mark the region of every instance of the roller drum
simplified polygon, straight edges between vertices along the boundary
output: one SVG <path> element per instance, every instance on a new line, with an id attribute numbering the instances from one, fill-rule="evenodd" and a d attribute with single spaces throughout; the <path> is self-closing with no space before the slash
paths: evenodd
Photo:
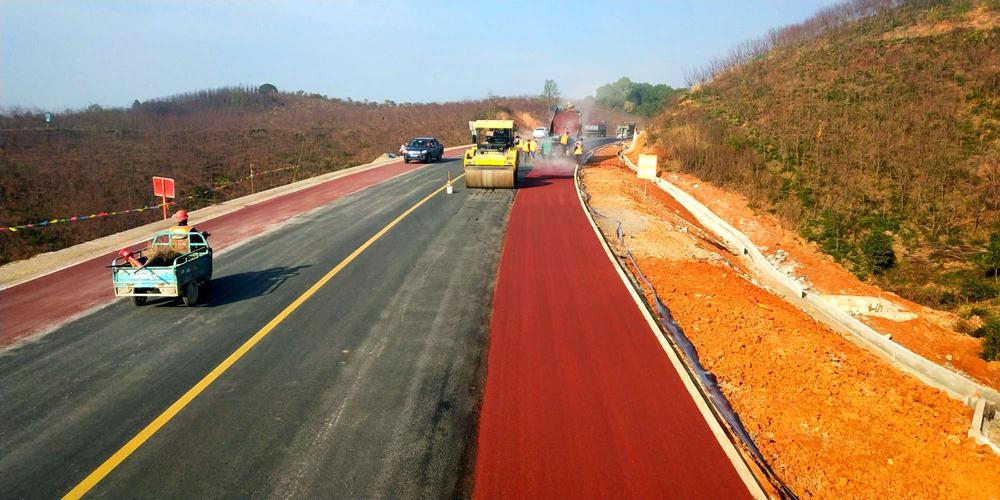
<path id="1" fill-rule="evenodd" d="M 515 189 L 516 170 L 510 168 L 494 169 L 472 168 L 467 168 L 465 178 L 467 188 L 500 189 Z"/>

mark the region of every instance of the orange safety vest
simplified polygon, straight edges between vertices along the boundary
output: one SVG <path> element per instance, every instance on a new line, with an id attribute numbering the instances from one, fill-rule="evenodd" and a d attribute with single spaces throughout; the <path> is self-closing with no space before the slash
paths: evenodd
<path id="1" fill-rule="evenodd" d="M 172 235 L 171 239 L 185 239 L 185 235 L 192 230 L 192 226 L 173 226 L 168 230 Z"/>

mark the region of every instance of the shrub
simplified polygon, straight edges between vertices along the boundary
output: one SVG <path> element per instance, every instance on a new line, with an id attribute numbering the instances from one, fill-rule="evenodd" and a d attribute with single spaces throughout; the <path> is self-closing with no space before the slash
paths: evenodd
<path id="1" fill-rule="evenodd" d="M 973 329 L 968 320 L 961 319 L 956 322 L 954 329 L 955 332 L 972 336 L 979 332 L 979 329 Z"/>
<path id="2" fill-rule="evenodd" d="M 972 307 L 968 313 L 968 317 L 975 316 L 979 317 L 985 321 L 991 317 L 990 311 L 982 307 Z"/>
<path id="3" fill-rule="evenodd" d="M 862 250 L 868 262 L 871 271 L 876 275 L 881 274 L 890 269 L 895 265 L 896 257 L 892 248 L 892 238 L 883 233 L 873 233 L 862 242 Z"/>
<path id="4" fill-rule="evenodd" d="M 961 282 L 960 287 L 960 292 L 964 299 L 971 302 L 986 300 L 997 296 L 997 290 L 993 284 L 983 279 L 972 277 L 968 277 Z"/>
<path id="5" fill-rule="evenodd" d="M 954 293 L 947 291 L 942 292 L 937 301 L 940 306 L 946 308 L 950 308 L 954 306 L 957 301 Z"/>
<path id="6" fill-rule="evenodd" d="M 977 262 L 985 273 L 996 278 L 1000 275 L 1000 231 L 996 231 L 991 234 L 985 253 L 980 255 Z"/>
<path id="7" fill-rule="evenodd" d="M 990 321 L 976 332 L 981 332 L 981 337 L 983 338 L 982 349 L 980 357 L 987 361 L 991 361 L 1000 360 L 1000 320 L 995 319 Z"/>

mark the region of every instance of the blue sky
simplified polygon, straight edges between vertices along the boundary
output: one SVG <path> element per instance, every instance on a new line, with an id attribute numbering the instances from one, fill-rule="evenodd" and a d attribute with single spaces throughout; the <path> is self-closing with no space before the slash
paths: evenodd
<path id="1" fill-rule="evenodd" d="M 727 51 L 735 43 L 766 33 L 768 29 L 802 20 L 833 0 L 775 0 L 543 2 L 298 1 L 200 1 L 0 0 L 0 106 L 59 110 L 90 105 L 123 106 L 141 100 L 230 85 L 271 83 L 283 90 L 301 90 L 344 98 L 425 102 L 540 93 L 545 79 L 554 79 L 567 97 L 592 95 L 596 87 L 626 75 L 634 80 L 683 86 L 685 71 Z"/>

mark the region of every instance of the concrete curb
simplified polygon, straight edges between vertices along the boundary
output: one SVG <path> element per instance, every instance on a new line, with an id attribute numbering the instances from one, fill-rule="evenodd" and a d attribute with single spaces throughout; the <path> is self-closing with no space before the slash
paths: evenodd
<path id="1" fill-rule="evenodd" d="M 903 371 L 914 376 L 926 384 L 947 393 L 951 397 L 973 407 L 981 397 L 995 404 L 1000 404 L 1000 392 L 971 380 L 947 369 L 913 352 L 876 331 L 855 318 L 837 308 L 818 295 L 809 293 L 799 284 L 773 266 L 746 236 L 680 188 L 661 178 L 657 178 L 654 183 L 662 190 L 672 196 L 696 217 L 700 223 L 713 232 L 735 253 L 747 258 L 758 275 L 777 285 L 780 291 L 797 299 L 797 306 L 806 303 L 821 314 L 812 316 L 837 331 L 850 333 L 848 337 L 858 345 L 884 359 Z M 622 155 L 623 161 L 634 171 L 637 167 L 627 156 Z"/>
<path id="2" fill-rule="evenodd" d="M 990 440 L 987 428 L 991 421 L 996 419 L 997 409 L 996 405 L 990 403 L 981 398 L 976 402 L 971 426 L 967 434 L 968 437 L 974 440 L 979 444 L 990 447 L 995 453 L 1000 454 L 1000 446 L 994 443 Z"/>
<path id="3" fill-rule="evenodd" d="M 135 245 L 148 239 L 151 233 L 169 228 L 173 224 L 170 220 L 155 222 L 55 251 L 37 255 L 28 259 L 12 262 L 0 267 L 0 290 L 13 287 L 38 278 L 69 268 L 118 249 Z M 302 180 L 224 202 L 190 212 L 190 217 L 200 223 L 228 214 L 246 207 L 321 184 L 325 182 L 375 169 L 400 160 L 396 158 L 373 162 L 343 169 Z M 472 145 L 464 145 L 445 148 L 446 152 L 464 149 Z"/>

